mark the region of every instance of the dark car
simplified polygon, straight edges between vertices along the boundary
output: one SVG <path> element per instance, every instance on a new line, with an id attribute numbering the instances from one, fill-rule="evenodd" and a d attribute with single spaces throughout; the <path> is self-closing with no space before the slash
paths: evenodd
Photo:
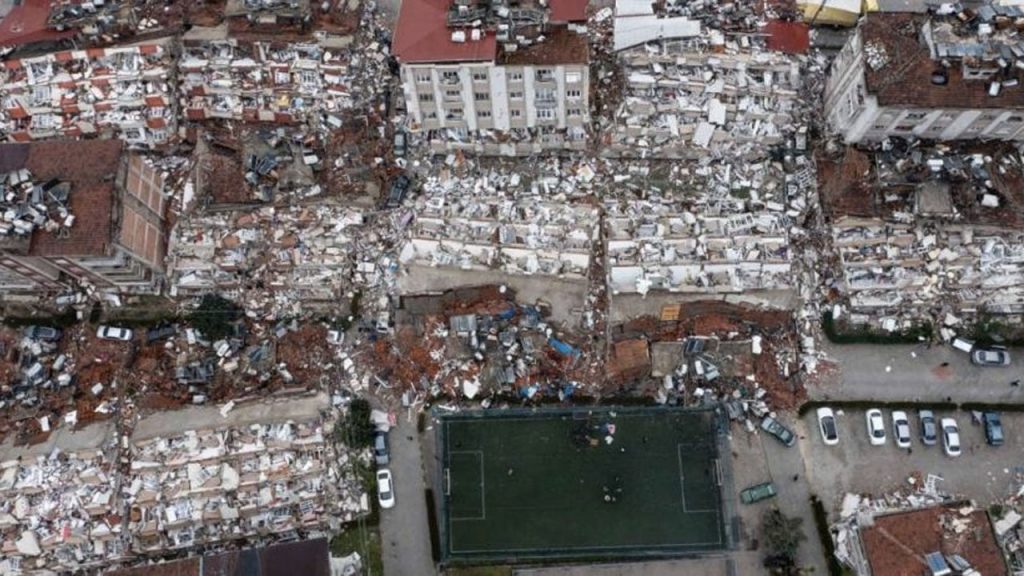
<path id="1" fill-rule="evenodd" d="M 390 456 L 388 434 L 385 432 L 377 432 L 374 437 L 374 454 L 375 460 L 378 466 L 385 466 L 389 464 L 390 460 Z"/>
<path id="2" fill-rule="evenodd" d="M 999 413 L 995 412 L 984 412 L 982 416 L 985 430 L 985 434 L 987 443 L 992 446 L 1001 446 L 1004 442 L 1004 434 Z"/>
<path id="3" fill-rule="evenodd" d="M 934 413 L 930 410 L 919 410 L 919 416 L 921 431 L 921 440 L 924 445 L 935 445 L 937 442 L 937 427 Z"/>
<path id="4" fill-rule="evenodd" d="M 787 447 L 792 447 L 795 443 L 795 434 L 775 419 L 770 416 L 765 416 L 761 424 L 761 428 L 770 434 L 774 436 Z"/>
<path id="5" fill-rule="evenodd" d="M 407 175 L 403 173 L 394 178 L 390 184 L 386 201 L 385 208 L 396 208 L 400 206 L 412 184 L 412 180 Z"/>
<path id="6" fill-rule="evenodd" d="M 165 325 L 152 328 L 146 331 L 145 336 L 145 340 L 146 344 L 151 344 L 151 343 L 169 338 L 173 336 L 177 333 L 177 329 L 172 325 Z"/>
<path id="7" fill-rule="evenodd" d="M 177 367 L 175 375 L 177 381 L 182 384 L 205 384 L 209 382 L 214 374 L 215 366 L 213 360 L 209 360 L 202 362 L 193 362 L 187 365 Z"/>
<path id="8" fill-rule="evenodd" d="M 61 330 L 52 327 L 32 325 L 25 328 L 23 333 L 28 338 L 35 340 L 47 341 L 54 342 L 60 340 L 62 334 Z"/>

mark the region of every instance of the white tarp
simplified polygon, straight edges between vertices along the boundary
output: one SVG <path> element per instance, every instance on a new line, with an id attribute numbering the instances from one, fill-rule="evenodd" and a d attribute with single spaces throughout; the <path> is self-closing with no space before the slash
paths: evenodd
<path id="1" fill-rule="evenodd" d="M 700 35 L 701 27 L 699 22 L 683 18 L 659 18 L 653 15 L 642 15 L 638 16 L 632 16 L 616 17 L 614 24 L 614 50 L 618 51 L 656 40 L 694 37 Z"/>

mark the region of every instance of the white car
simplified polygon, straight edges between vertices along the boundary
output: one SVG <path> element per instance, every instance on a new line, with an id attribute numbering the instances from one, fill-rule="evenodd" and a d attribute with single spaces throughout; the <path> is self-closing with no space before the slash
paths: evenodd
<path id="1" fill-rule="evenodd" d="M 97 337 L 101 339 L 124 341 L 131 341 L 134 335 L 132 329 L 110 326 L 100 326 L 97 332 Z"/>
<path id="2" fill-rule="evenodd" d="M 899 448 L 910 448 L 911 444 L 911 432 L 910 423 L 906 412 L 902 411 L 894 411 L 891 416 L 893 429 L 894 439 Z"/>
<path id="3" fill-rule="evenodd" d="M 819 426 L 823 441 L 827 445 L 835 445 L 839 442 L 836 419 L 833 410 L 827 407 L 822 407 L 817 410 L 817 415 Z"/>
<path id="4" fill-rule="evenodd" d="M 868 433 L 871 444 L 878 446 L 886 444 L 885 426 L 881 410 L 877 409 L 869 409 L 866 413 L 866 420 Z"/>
<path id="5" fill-rule="evenodd" d="M 378 469 L 377 474 L 378 498 L 380 505 L 383 509 L 388 509 L 393 508 L 395 504 L 395 500 L 392 476 L 389 469 Z"/>
<path id="6" fill-rule="evenodd" d="M 948 456 L 955 457 L 961 455 L 961 446 L 958 425 L 955 419 L 951 418 L 943 418 L 940 422 L 940 427 L 942 432 L 943 442 L 945 452 Z"/>

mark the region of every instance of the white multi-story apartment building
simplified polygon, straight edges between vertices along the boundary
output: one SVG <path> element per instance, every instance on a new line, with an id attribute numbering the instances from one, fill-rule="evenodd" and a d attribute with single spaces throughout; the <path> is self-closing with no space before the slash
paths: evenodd
<path id="1" fill-rule="evenodd" d="M 484 153 L 521 154 L 545 148 L 582 147 L 589 118 L 589 50 L 584 27 L 586 0 L 556 0 L 535 5 L 506 6 L 502 4 L 470 5 L 460 0 L 408 0 L 402 3 L 393 45 L 395 55 L 401 65 L 403 91 L 413 130 L 426 132 L 433 148 L 469 148 Z M 509 133 L 510 139 L 475 138 L 483 131 Z"/>
<path id="2" fill-rule="evenodd" d="M 1017 39 L 1015 26 L 1002 24 L 1013 20 L 1011 13 L 1001 14 L 1007 7 L 983 6 L 971 19 L 930 15 L 880 13 L 867 15 L 833 63 L 825 94 L 825 112 L 829 125 L 849 143 L 876 142 L 889 137 L 915 137 L 932 140 L 980 139 L 1024 141 L 1024 69 L 1024 44 Z"/>

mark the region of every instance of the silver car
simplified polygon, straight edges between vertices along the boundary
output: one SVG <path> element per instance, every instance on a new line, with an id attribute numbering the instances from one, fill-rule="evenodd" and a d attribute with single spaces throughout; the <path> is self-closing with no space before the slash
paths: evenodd
<path id="1" fill-rule="evenodd" d="M 976 347 L 972 350 L 971 355 L 972 363 L 982 366 L 1007 366 L 1011 364 L 1009 352 L 1005 348 L 993 346 L 991 347 Z"/>

